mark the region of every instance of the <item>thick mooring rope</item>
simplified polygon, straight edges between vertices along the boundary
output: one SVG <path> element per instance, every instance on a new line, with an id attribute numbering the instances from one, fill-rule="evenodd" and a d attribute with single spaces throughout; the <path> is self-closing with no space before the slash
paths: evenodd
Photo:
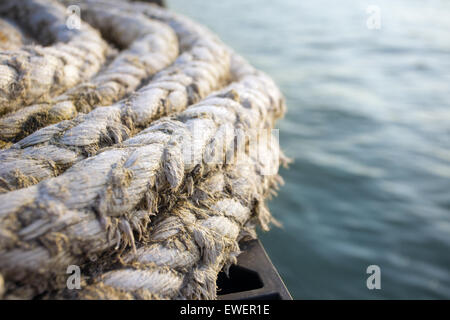
<path id="1" fill-rule="evenodd" d="M 17 50 L 2 52 L 0 56 L 0 86 L 2 93 L 0 97 L 0 115 L 23 107 L 30 104 L 45 100 L 72 87 L 81 81 L 94 75 L 104 64 L 108 50 L 108 45 L 101 37 L 100 33 L 84 22 L 80 29 L 68 29 L 66 25 L 65 8 L 55 2 L 32 0 L 25 0 L 21 1 L 2 1 L 0 5 L 0 15 L 15 19 L 22 25 L 44 45 L 55 43 L 51 46 L 34 45 L 22 47 Z"/>
<path id="2" fill-rule="evenodd" d="M 107 66 L 91 79 L 44 103 L 26 107 L 5 117 L 0 120 L 1 139 L 5 141 L 15 141 L 41 127 L 64 120 L 72 119 L 80 112 L 87 113 L 97 106 L 108 105 L 115 102 L 134 91 L 143 81 L 173 63 L 178 54 L 178 44 L 176 36 L 170 27 L 157 21 L 148 19 L 141 14 L 137 13 L 133 16 L 127 15 L 113 7 L 98 8 L 93 5 L 82 7 L 85 19 L 104 33 L 113 33 L 115 44 L 123 49 Z"/>
<path id="3" fill-rule="evenodd" d="M 0 115 L 0 137 L 3 147 L 0 154 L 0 294 L 7 298 L 32 298 L 36 297 L 94 299 L 165 299 L 184 298 L 215 299 L 217 273 L 236 261 L 239 250 L 238 241 L 245 237 L 256 237 L 255 225 L 267 230 L 273 219 L 263 202 L 281 180 L 277 174 L 280 160 L 284 159 L 270 131 L 276 120 L 284 114 L 284 99 L 273 81 L 227 47 L 211 32 L 188 19 L 151 4 L 138 2 L 93 0 L 77 1 L 85 20 L 79 30 L 69 30 L 66 25 L 66 8 L 71 1 L 27 0 L 20 6 L 11 0 L 0 4 L 0 26 L 9 36 L 0 41 Z M 68 265 L 83 266 L 83 289 L 74 291 L 66 288 Z M 36 29 L 37 22 L 41 24 L 39 36 Z M 44 81 L 38 85 L 33 84 L 40 78 Z"/>
<path id="4" fill-rule="evenodd" d="M 197 299 L 214 299 L 216 295 L 216 280 L 219 271 L 236 262 L 236 257 L 239 253 L 238 241 L 243 238 L 254 237 L 256 224 L 267 224 L 272 219 L 264 204 L 264 199 L 268 194 L 280 181 L 279 176 L 261 176 L 260 172 L 266 167 L 276 166 L 278 151 L 267 148 L 263 162 L 246 157 L 236 166 L 231 169 L 208 174 L 200 180 L 190 196 L 178 202 L 175 207 L 163 214 L 153 223 L 149 236 L 144 240 L 138 243 L 136 252 L 127 249 L 113 265 L 110 257 L 104 258 L 107 263 L 98 260 L 93 266 L 86 266 L 91 283 L 79 291 L 65 290 L 56 296 L 86 299 L 133 299 L 147 297 L 166 299 L 180 298 Z M 97 269 L 99 264 L 104 266 L 104 270 Z"/>

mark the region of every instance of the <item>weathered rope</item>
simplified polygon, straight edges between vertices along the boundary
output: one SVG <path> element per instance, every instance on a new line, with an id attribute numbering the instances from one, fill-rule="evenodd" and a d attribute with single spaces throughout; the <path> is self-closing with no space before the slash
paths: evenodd
<path id="1" fill-rule="evenodd" d="M 20 23 L 26 27 L 29 33 L 35 35 L 42 44 L 47 45 L 54 42 L 53 46 L 43 47 L 39 45 L 26 46 L 18 50 L 1 52 L 0 57 L 0 115 L 23 107 L 32 103 L 41 102 L 64 91 L 83 80 L 89 78 L 99 70 L 105 61 L 109 47 L 97 31 L 84 22 L 81 29 L 68 29 L 66 25 L 65 7 L 55 1 L 45 0 L 5 0 L 0 3 L 0 15 L 16 18 Z"/>
<path id="2" fill-rule="evenodd" d="M 229 55 L 228 49 L 209 33 L 200 28 L 193 27 L 191 22 L 182 22 L 175 30 L 183 42 L 183 48 L 191 48 L 178 57 L 174 65 L 158 73 L 149 84 L 143 87 L 128 98 L 106 109 L 97 109 L 86 115 L 82 115 L 71 121 L 65 121 L 42 129 L 20 141 L 10 149 L 0 151 L 0 161 L 4 164 L 0 169 L 0 193 L 32 185 L 49 177 L 56 176 L 63 172 L 77 161 L 95 153 L 99 148 L 108 146 L 121 142 L 150 123 L 151 121 L 164 115 L 181 111 L 189 105 L 198 101 L 214 90 L 219 88 L 228 81 L 230 76 Z M 172 21 L 177 21 L 175 16 Z"/>
<path id="3" fill-rule="evenodd" d="M 0 119 L 0 139 L 6 141 L 15 141 L 46 125 L 74 118 L 80 112 L 87 113 L 97 106 L 109 105 L 131 93 L 147 78 L 171 64 L 178 55 L 178 48 L 177 37 L 170 27 L 162 23 L 149 19 L 141 14 L 127 15 L 112 6 L 99 8 L 94 5 L 82 6 L 83 17 L 93 26 L 97 28 L 104 34 L 111 36 L 118 46 L 125 48 L 117 57 L 94 77 L 46 103 L 23 108 Z"/>
<path id="4" fill-rule="evenodd" d="M 132 229 L 138 230 L 159 207 L 173 202 L 184 183 L 192 184 L 197 171 L 220 170 L 213 160 L 211 164 L 204 163 L 207 150 L 218 150 L 219 161 L 235 149 L 234 140 L 236 130 L 242 128 L 246 134 L 255 134 L 265 128 L 270 129 L 276 116 L 280 115 L 283 105 L 280 92 L 269 78 L 254 71 L 220 92 L 174 116 L 157 122 L 124 143 L 119 148 L 109 149 L 78 163 L 60 176 L 46 180 L 34 186 L 0 195 L 0 269 L 18 281 L 26 276 L 36 278 L 32 273 L 51 269 L 57 271 L 80 259 L 99 253 L 116 245 L 120 232 L 124 234 L 121 240 L 133 245 Z M 110 234 L 114 235 L 114 239 L 109 239 L 105 225 L 109 227 Z M 23 216 L 26 221 L 17 218 Z M 45 276 L 51 274 L 47 270 Z"/>
<path id="5" fill-rule="evenodd" d="M 139 243 L 136 252 L 128 250 L 114 259 L 102 258 L 110 263 L 99 261 L 84 268 L 88 273 L 89 280 L 83 284 L 82 290 L 64 290 L 55 297 L 85 299 L 169 299 L 216 299 L 216 283 L 217 275 L 223 268 L 235 263 L 239 250 L 238 241 L 243 238 L 255 238 L 255 225 L 272 219 L 263 201 L 268 195 L 281 181 L 278 175 L 267 176 L 261 175 L 261 171 L 268 170 L 262 167 L 278 168 L 277 145 L 264 149 L 266 153 L 257 159 L 242 157 L 240 164 L 229 170 L 215 172 L 202 178 L 186 200 L 179 201 L 174 208 L 159 216 L 150 226 L 151 231 L 147 239 Z M 105 270 L 99 270 L 98 265 L 104 266 Z"/>
<path id="6" fill-rule="evenodd" d="M 276 120 L 284 114 L 285 108 L 282 94 L 270 78 L 250 65 L 205 28 L 185 18 L 153 5 L 138 2 L 79 0 L 85 19 L 81 30 L 73 32 L 62 26 L 65 7 L 52 0 L 27 0 L 23 9 L 10 1 L 0 4 L 0 14 L 8 17 L 0 21 L 14 36 L 3 44 L 15 50 L 0 52 L 11 60 L 21 56 L 25 47 L 32 55 L 36 47 L 44 53 L 38 59 L 79 44 L 79 37 L 88 37 L 103 50 L 96 70 L 67 85 L 57 81 L 33 96 L 23 93 L 19 99 L 0 88 L 7 114 L 0 118 L 0 140 L 17 142 L 0 151 L 0 271 L 6 298 L 32 298 L 43 294 L 74 298 L 73 293 L 64 291 L 67 265 L 83 265 L 93 279 L 76 298 L 215 298 L 217 272 L 234 262 L 239 252 L 238 241 L 245 236 L 255 237 L 256 223 L 266 230 L 273 220 L 263 201 L 279 181 L 277 174 L 279 160 L 283 158 L 270 134 Z M 32 24 L 39 20 L 46 26 L 38 40 L 47 47 L 25 46 L 36 33 Z M 76 56 L 81 60 L 74 68 L 84 68 L 83 64 L 92 65 L 91 57 Z M 71 1 L 61 0 L 66 6 Z"/>
<path id="7" fill-rule="evenodd" d="M 3 296 L 5 292 L 4 280 L 2 274 L 0 274 L 0 299 L 3 299 Z"/>
<path id="8" fill-rule="evenodd" d="M 9 50 L 14 50 L 18 49 L 23 46 L 25 42 L 29 41 L 20 28 L 14 23 L 10 20 L 0 19 L 0 50 L 4 51 Z"/>

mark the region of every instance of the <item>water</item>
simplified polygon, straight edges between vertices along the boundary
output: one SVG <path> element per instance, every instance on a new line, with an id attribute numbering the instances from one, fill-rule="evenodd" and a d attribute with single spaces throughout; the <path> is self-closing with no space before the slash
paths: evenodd
<path id="1" fill-rule="evenodd" d="M 295 299 L 324 298 L 450 298 L 450 3 L 446 1 L 399 0 L 351 1 L 316 0 L 312 1 L 283 0 L 279 1 L 228 1 L 170 0 L 169 7 L 206 25 L 218 34 L 228 44 L 274 78 L 287 98 L 288 115 L 278 123 L 282 148 L 296 161 L 289 169 L 281 171 L 286 181 L 277 198 L 270 202 L 271 211 L 284 225 L 284 229 L 274 229 L 261 237 L 268 252 Z M 373 264 L 381 267 L 381 290 L 368 290 L 366 286 L 366 267 Z M 371 4 L 381 8 L 381 30 L 368 30 L 366 7 Z"/>

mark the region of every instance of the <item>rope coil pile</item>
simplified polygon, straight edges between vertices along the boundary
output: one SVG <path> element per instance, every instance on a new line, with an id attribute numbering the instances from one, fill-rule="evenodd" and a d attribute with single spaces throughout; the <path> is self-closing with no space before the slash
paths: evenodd
<path id="1" fill-rule="evenodd" d="M 270 131 L 285 111 L 284 99 L 278 88 L 268 76 L 254 68 L 220 41 L 213 33 L 189 19 L 148 3 L 119 0 L 84 0 L 75 2 L 81 9 L 83 21 L 79 30 L 66 28 L 67 7 L 74 2 L 63 0 L 11 0 L 0 3 L 0 32 L 9 34 L 6 39 L 0 39 L 0 221 L 0 295 L 6 298 L 111 299 L 215 299 L 217 294 L 216 281 L 218 273 L 237 261 L 240 239 L 256 238 L 255 227 L 260 226 L 266 231 L 274 221 L 265 204 L 265 199 L 273 194 L 282 180 L 277 174 L 279 165 L 287 162 Z M 82 266 L 82 285 L 80 290 L 68 290 L 66 269 L 71 265 Z"/>

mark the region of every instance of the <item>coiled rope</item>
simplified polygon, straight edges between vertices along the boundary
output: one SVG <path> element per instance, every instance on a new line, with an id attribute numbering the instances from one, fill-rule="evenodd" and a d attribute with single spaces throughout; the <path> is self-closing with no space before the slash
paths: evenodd
<path id="1" fill-rule="evenodd" d="M 237 55 L 208 30 L 186 18 L 151 4 L 138 2 L 94 0 L 78 1 L 84 20 L 79 30 L 68 30 L 66 23 L 66 8 L 71 1 L 27 0 L 19 3 L 11 0 L 0 4 L 0 26 L 10 34 L 1 44 L 0 79 L 0 137 L 3 147 L 0 151 L 0 269 L 0 289 L 6 298 L 56 297 L 60 298 L 161 299 L 184 298 L 215 299 L 217 273 L 234 262 L 239 252 L 238 241 L 246 237 L 256 237 L 255 226 L 260 225 L 266 231 L 273 220 L 263 201 L 282 180 L 277 174 L 279 162 L 286 162 L 270 132 L 276 120 L 285 113 L 284 99 L 273 81 Z M 83 289 L 77 292 L 66 289 L 66 270 L 69 265 L 83 265 Z"/>

